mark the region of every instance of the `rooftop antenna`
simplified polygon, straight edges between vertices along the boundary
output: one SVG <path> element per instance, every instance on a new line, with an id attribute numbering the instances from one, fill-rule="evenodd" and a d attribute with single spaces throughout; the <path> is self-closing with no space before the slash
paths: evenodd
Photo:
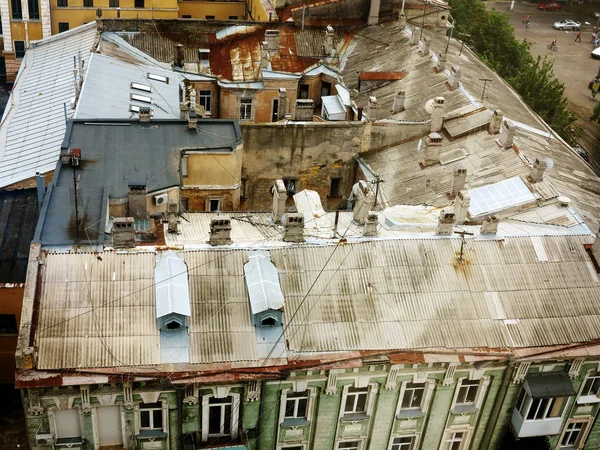
<path id="1" fill-rule="evenodd" d="M 461 264 L 463 261 L 464 253 L 465 235 L 469 235 L 471 236 L 475 234 L 470 232 L 469 232 L 462 230 L 464 231 L 456 231 L 456 235 L 457 234 L 461 235 L 461 241 L 460 252 L 458 258 L 458 260 Z"/>
<path id="2" fill-rule="evenodd" d="M 486 87 L 487 82 L 491 82 L 494 80 L 490 78 L 482 78 L 478 80 L 485 82 L 484 83 L 483 90 L 481 100 L 484 101 L 484 99 Z"/>
<path id="3" fill-rule="evenodd" d="M 374 208 L 379 202 L 378 201 L 378 199 L 379 187 L 380 183 L 384 182 L 385 180 L 382 179 L 379 174 L 375 174 L 375 179 L 371 181 L 371 183 L 376 185 L 375 200 Z"/>
<path id="4" fill-rule="evenodd" d="M 424 206 L 427 205 L 427 189 L 429 188 L 431 181 L 430 179 L 427 179 L 424 193 L 424 197 L 423 204 Z"/>

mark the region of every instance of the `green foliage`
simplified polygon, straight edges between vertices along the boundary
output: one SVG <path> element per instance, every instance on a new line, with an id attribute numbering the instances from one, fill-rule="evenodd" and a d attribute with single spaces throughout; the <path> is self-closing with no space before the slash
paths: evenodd
<path id="1" fill-rule="evenodd" d="M 590 115 L 590 120 L 600 123 L 600 103 L 597 103 L 594 108 L 592 115 L 591 117 Z"/>
<path id="2" fill-rule="evenodd" d="M 508 15 L 494 10 L 487 12 L 481 0 L 450 0 L 452 15 L 455 20 L 457 37 L 463 38 L 481 59 L 501 76 L 508 81 L 530 107 L 564 138 L 568 139 L 570 126 L 576 118 L 567 108 L 567 103 L 564 97 L 564 85 L 554 77 L 552 61 L 538 58 L 534 60 L 530 53 L 527 44 L 518 41 L 514 35 L 514 29 L 509 22 Z"/>

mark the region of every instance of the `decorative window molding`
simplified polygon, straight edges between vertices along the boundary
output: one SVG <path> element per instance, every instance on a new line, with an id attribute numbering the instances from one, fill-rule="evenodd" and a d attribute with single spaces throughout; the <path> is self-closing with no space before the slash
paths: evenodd
<path id="1" fill-rule="evenodd" d="M 205 442 L 209 440 L 209 436 L 230 436 L 232 440 L 237 438 L 239 433 L 240 401 L 240 394 L 231 392 L 229 387 L 213 387 L 213 395 L 206 395 L 202 396 L 202 427 L 201 431 L 202 441 Z M 211 430 L 211 408 L 215 408 L 219 415 L 218 417 L 220 421 L 219 430 Z M 230 413 L 228 417 L 226 414 L 228 409 L 227 406 L 230 406 Z M 212 417 L 215 418 L 215 412 L 213 411 Z M 219 394 L 218 397 L 215 393 Z"/>
<path id="2" fill-rule="evenodd" d="M 366 420 L 370 418 L 372 414 L 374 403 L 377 393 L 378 387 L 378 383 L 369 383 L 367 387 L 362 388 L 355 385 L 348 384 L 343 387 L 339 419 L 345 421 L 353 421 Z"/>
<path id="3" fill-rule="evenodd" d="M 490 377 L 483 377 L 478 380 L 471 380 L 466 377 L 461 377 L 458 381 L 455 391 L 451 411 L 455 414 L 470 413 L 477 412 L 481 407 L 488 386 L 490 382 Z"/>
<path id="4" fill-rule="evenodd" d="M 89 385 L 81 385 L 80 387 L 81 403 L 82 413 L 87 414 L 91 413 L 90 389 Z"/>
<path id="5" fill-rule="evenodd" d="M 188 405 L 196 405 L 198 402 L 198 392 L 199 390 L 197 386 L 193 383 L 186 386 L 185 389 L 184 397 L 183 402 Z"/>
<path id="6" fill-rule="evenodd" d="M 413 383 L 409 380 L 402 382 L 398 401 L 396 409 L 396 417 L 400 419 L 404 419 L 420 417 L 426 414 L 432 397 L 435 386 L 435 380 L 431 379 L 419 383 L 415 383 L 413 378 Z"/>
<path id="7" fill-rule="evenodd" d="M 594 372 L 588 375 L 584 380 L 581 386 L 577 400 L 577 404 L 591 404 L 600 402 L 600 373 Z"/>
<path id="8" fill-rule="evenodd" d="M 582 366 L 585 360 L 584 358 L 577 358 L 573 360 L 572 359 L 571 365 L 570 365 L 568 374 L 571 379 L 577 378 L 579 375 Z"/>
<path id="9" fill-rule="evenodd" d="M 533 399 L 524 387 L 523 387 L 516 401 L 515 407 L 524 422 L 535 421 L 542 421 L 548 419 L 554 419 L 562 417 L 567 408 L 569 401 L 569 397 L 557 397 L 537 399 Z"/>
<path id="10" fill-rule="evenodd" d="M 288 388 L 281 391 L 281 398 L 279 418 L 279 424 L 285 426 L 304 426 L 309 425 L 312 420 L 317 396 L 317 387 L 308 387 L 303 391 L 297 391 Z"/>
<path id="11" fill-rule="evenodd" d="M 40 394 L 44 390 L 38 389 L 28 389 L 29 407 L 27 411 L 29 415 L 38 416 L 44 413 L 44 408 L 41 404 Z"/>
<path id="12" fill-rule="evenodd" d="M 513 380 L 511 381 L 515 384 L 519 384 L 523 382 L 528 372 L 531 362 L 520 362 L 517 366 L 517 367 L 513 375 Z"/>
<path id="13" fill-rule="evenodd" d="M 338 372 L 333 369 L 329 371 L 327 382 L 326 391 L 325 390 L 326 395 L 333 395 L 337 394 L 337 386 Z"/>
<path id="14" fill-rule="evenodd" d="M 445 430 L 440 448 L 440 450 L 465 450 L 469 448 L 470 441 L 473 433 L 473 428 L 469 426 L 454 426 Z"/>
<path id="15" fill-rule="evenodd" d="M 584 419 L 579 418 L 575 419 L 571 419 L 566 422 L 559 440 L 559 449 L 579 450 L 583 448 L 585 444 L 591 428 L 593 419 L 591 416 Z"/>
<path id="16" fill-rule="evenodd" d="M 456 369 L 457 364 L 459 363 L 448 363 L 448 365 L 444 378 L 443 382 L 443 386 L 448 386 L 454 384 L 454 377 Z"/>
<path id="17" fill-rule="evenodd" d="M 397 365 L 392 365 L 389 370 L 387 378 L 386 377 L 385 388 L 387 390 L 393 390 L 396 388 L 397 384 L 397 379 L 401 366 Z"/>
<path id="18" fill-rule="evenodd" d="M 389 442 L 388 446 L 388 450 L 414 450 L 420 447 L 419 446 L 420 434 L 407 434 L 405 435 L 392 435 Z"/>
<path id="19" fill-rule="evenodd" d="M 250 380 L 245 387 L 245 402 L 254 402 L 260 400 L 261 390 L 261 384 L 259 380 Z"/>

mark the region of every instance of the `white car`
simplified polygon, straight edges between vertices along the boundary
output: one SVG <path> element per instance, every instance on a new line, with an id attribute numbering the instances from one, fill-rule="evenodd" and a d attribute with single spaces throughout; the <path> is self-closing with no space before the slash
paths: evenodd
<path id="1" fill-rule="evenodd" d="M 581 28 L 581 23 L 576 21 L 572 20 L 565 19 L 554 23 L 552 28 L 559 30 L 572 30 L 577 31 Z"/>
<path id="2" fill-rule="evenodd" d="M 600 59 L 600 47 L 599 47 L 595 49 L 591 52 L 591 57 L 595 59 Z"/>

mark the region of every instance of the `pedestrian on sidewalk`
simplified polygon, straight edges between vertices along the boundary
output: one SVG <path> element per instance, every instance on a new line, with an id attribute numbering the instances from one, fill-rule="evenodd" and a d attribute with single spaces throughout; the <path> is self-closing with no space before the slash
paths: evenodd
<path id="1" fill-rule="evenodd" d="M 581 42 L 581 32 L 578 32 L 576 38 L 575 37 L 575 42 Z"/>

